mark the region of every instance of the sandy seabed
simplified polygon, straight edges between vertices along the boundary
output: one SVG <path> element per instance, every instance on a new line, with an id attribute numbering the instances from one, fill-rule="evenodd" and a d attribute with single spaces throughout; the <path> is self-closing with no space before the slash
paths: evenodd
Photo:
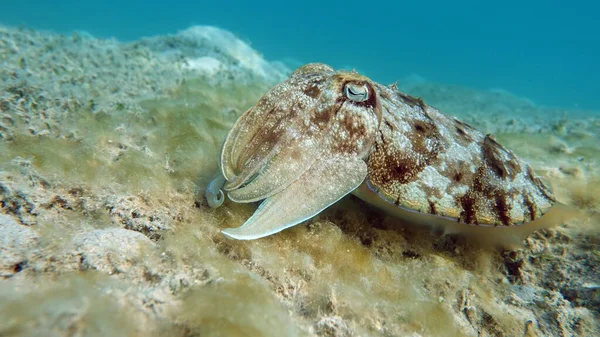
<path id="1" fill-rule="evenodd" d="M 216 210 L 210 209 L 201 195 L 216 170 L 218 146 L 237 117 L 290 72 L 284 65 L 269 61 L 230 33 L 213 27 L 197 26 L 173 35 L 147 38 L 131 43 L 97 39 L 80 32 L 66 35 L 0 26 L 0 336 L 600 336 L 600 113 L 545 108 L 501 90 L 481 91 L 420 81 L 399 81 L 400 88 L 490 134 L 530 163 L 553 186 L 558 200 L 581 213 L 559 226 L 534 232 L 517 249 L 488 249 L 462 236 L 437 234 L 380 213 L 350 195 L 305 224 L 257 241 L 230 241 L 221 234 L 220 229 L 242 225 L 257 205 L 228 203 Z"/>

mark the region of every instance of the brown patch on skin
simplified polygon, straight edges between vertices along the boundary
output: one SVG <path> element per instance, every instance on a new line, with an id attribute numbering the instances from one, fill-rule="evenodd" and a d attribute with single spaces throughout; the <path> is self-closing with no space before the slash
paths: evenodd
<path id="1" fill-rule="evenodd" d="M 541 193 L 543 195 L 549 200 L 553 202 L 557 201 L 556 200 L 553 195 L 546 183 L 540 178 L 535 176 L 532 168 L 528 165 L 527 166 L 527 177 L 538 189 Z"/>
<path id="2" fill-rule="evenodd" d="M 400 192 L 397 196 L 397 197 L 394 202 L 395 204 L 395 205 L 399 206 L 400 204 L 401 197 Z"/>
<path id="3" fill-rule="evenodd" d="M 537 184 L 536 185 L 540 192 L 549 200 L 553 202 L 557 201 L 547 185 L 539 178 L 536 181 Z"/>
<path id="4" fill-rule="evenodd" d="M 453 118 L 454 121 L 456 125 L 460 127 L 464 130 L 468 130 L 466 131 L 471 132 L 475 129 L 472 126 L 466 123 L 455 118 Z"/>
<path id="5" fill-rule="evenodd" d="M 536 206 L 531 200 L 528 194 L 523 194 L 523 202 L 527 209 L 530 217 L 531 222 L 532 221 L 536 219 L 537 212 L 537 208 Z"/>
<path id="6" fill-rule="evenodd" d="M 370 147 L 372 143 L 365 142 L 369 139 L 374 138 L 374 133 L 370 134 L 367 125 L 368 121 L 359 116 L 351 114 L 346 114 L 343 116 L 339 116 L 336 120 L 336 129 L 326 131 L 331 132 L 335 134 L 331 147 L 334 152 L 338 153 L 353 154 L 357 154 L 363 152 L 365 146 Z M 376 130 L 371 130 L 372 132 Z"/>
<path id="7" fill-rule="evenodd" d="M 476 215 L 478 211 L 476 200 L 470 191 L 464 195 L 457 199 L 458 203 L 462 207 L 463 211 L 460 214 L 459 221 L 468 224 L 476 224 L 477 220 L 476 219 Z"/>
<path id="8" fill-rule="evenodd" d="M 261 141 L 261 145 L 264 146 L 271 148 L 273 145 L 277 143 L 285 131 L 285 129 L 281 128 L 277 127 L 279 128 L 275 128 L 267 130 L 266 130 L 259 135 L 259 137 Z"/>
<path id="9" fill-rule="evenodd" d="M 356 154 L 359 150 L 355 142 L 352 139 L 348 141 L 339 142 L 339 141 L 332 144 L 332 150 L 337 153 L 344 154 Z"/>
<path id="10" fill-rule="evenodd" d="M 493 210 L 493 219 L 491 224 L 509 226 L 513 225 L 513 220 L 510 215 L 511 207 L 509 200 L 513 200 L 518 195 L 522 192 L 515 189 L 507 191 L 489 183 L 489 169 L 486 165 L 482 165 L 477 170 L 473 178 L 468 191 L 464 195 L 456 197 L 456 202 L 463 210 L 460 214 L 459 221 L 469 224 L 475 225 L 479 225 L 479 222 L 485 220 L 480 218 L 479 213 L 484 209 Z M 483 223 L 487 224 L 488 220 Z"/>
<path id="11" fill-rule="evenodd" d="M 482 153 L 488 167 L 500 178 L 514 180 L 517 174 L 522 170 L 517 160 L 512 153 L 508 152 L 488 134 L 485 137 L 482 146 Z M 506 161 L 502 158 L 502 152 L 508 154 L 510 160 Z"/>
<path id="12" fill-rule="evenodd" d="M 512 155 L 511 154 L 511 159 L 505 163 L 511 173 L 512 173 L 512 179 L 514 179 L 518 173 L 522 172 L 522 170 L 521 166 L 516 158 Z"/>
<path id="13" fill-rule="evenodd" d="M 395 128 L 388 120 L 384 120 L 385 125 L 389 127 L 392 132 L 393 130 L 394 132 Z"/>
<path id="14" fill-rule="evenodd" d="M 412 145 L 412 149 L 408 150 L 402 149 L 397 149 L 387 146 L 383 133 L 380 130 L 381 138 L 375 144 L 375 151 L 372 152 L 368 159 L 369 173 L 371 180 L 375 185 L 380 186 L 387 191 L 392 191 L 391 185 L 395 183 L 405 184 L 417 180 L 419 173 L 427 166 L 436 161 L 443 147 L 441 143 L 442 138 L 437 127 L 433 122 L 429 116 L 425 114 L 426 120 L 411 120 L 414 132 L 406 135 L 409 139 Z M 387 125 L 392 123 L 384 119 L 383 124 Z"/>
<path id="15" fill-rule="evenodd" d="M 416 180 L 416 176 L 423 169 L 424 165 L 418 165 L 417 162 L 409 158 L 398 158 L 398 159 L 385 162 L 389 165 L 392 165 L 392 169 L 390 173 L 387 178 L 387 183 L 397 181 L 402 184 L 405 184 Z"/>
<path id="16" fill-rule="evenodd" d="M 477 224 L 478 213 L 480 208 L 480 202 L 484 200 L 489 195 L 489 191 L 486 189 L 485 176 L 486 169 L 484 166 L 480 166 L 477 170 L 471 182 L 469 190 L 464 195 L 456 197 L 456 204 L 460 205 L 463 210 L 460 214 L 459 221 L 468 224 Z"/>
<path id="17" fill-rule="evenodd" d="M 506 194 L 503 190 L 498 190 L 495 194 L 495 207 L 496 213 L 502 223 L 506 226 L 510 226 L 511 220 L 509 213 L 510 209 L 508 203 Z"/>
<path id="18" fill-rule="evenodd" d="M 420 107 L 422 109 L 421 110 L 425 111 L 426 107 L 426 106 L 422 99 L 420 98 L 413 97 L 406 94 L 400 92 L 396 92 L 397 96 L 405 103 L 414 108 L 416 106 Z"/>
<path id="19" fill-rule="evenodd" d="M 380 127 L 379 131 L 378 129 L 379 135 L 379 139 L 374 142 L 374 147 L 375 151 L 373 152 L 378 152 L 382 147 L 380 146 L 380 142 L 381 144 L 385 144 L 385 138 L 383 132 Z"/>
<path id="20" fill-rule="evenodd" d="M 247 145 L 246 149 L 239 158 L 235 166 L 238 170 L 237 175 L 241 172 L 246 165 L 252 162 L 254 158 L 259 158 L 264 155 L 264 151 L 269 151 L 281 138 L 285 132 L 285 128 L 281 127 L 283 120 L 278 120 L 276 124 L 271 128 L 261 130 L 253 135 Z M 270 113 L 274 113 L 272 109 Z M 265 150 L 261 151 L 261 149 Z"/>
<path id="21" fill-rule="evenodd" d="M 306 95 L 315 99 L 319 98 L 319 97 L 321 94 L 321 89 L 316 85 L 312 85 L 308 87 L 303 91 Z"/>
<path id="22" fill-rule="evenodd" d="M 341 121 L 343 128 L 347 130 L 349 134 L 352 139 L 356 139 L 362 137 L 366 135 L 367 131 L 364 125 L 361 121 L 358 121 L 358 123 L 355 123 L 356 120 L 354 116 L 349 115 Z"/>
<path id="23" fill-rule="evenodd" d="M 527 174 L 527 178 L 532 182 L 535 182 L 536 178 L 534 174 L 533 169 L 532 170 L 531 166 L 527 165 L 527 169 L 526 170 Z"/>
<path id="24" fill-rule="evenodd" d="M 294 159 L 295 160 L 299 160 L 302 156 L 302 155 L 299 150 L 300 149 L 294 149 L 290 154 L 290 158 Z"/>
<path id="25" fill-rule="evenodd" d="M 323 110 L 312 113 L 310 118 L 310 122 L 317 125 L 320 129 L 324 128 L 327 124 L 329 124 L 335 114 L 339 109 L 340 105 L 336 104 L 329 109 L 327 109 Z"/>
<path id="26" fill-rule="evenodd" d="M 416 180 L 416 175 L 422 170 L 425 165 L 418 165 L 418 162 L 413 157 L 401 152 L 391 152 L 395 150 L 389 147 L 382 136 L 382 141 L 376 141 L 376 151 L 372 152 L 368 159 L 369 175 L 374 185 L 379 186 L 385 190 L 391 191 L 391 185 L 395 182 L 403 184 Z"/>
<path id="27" fill-rule="evenodd" d="M 466 146 L 467 146 L 473 142 L 473 139 L 469 133 L 472 129 L 469 125 L 458 120 L 454 119 L 454 124 L 456 139 L 461 145 Z"/>
<path id="28" fill-rule="evenodd" d="M 486 180 L 486 169 L 484 166 L 480 166 L 476 171 L 471 185 L 472 189 L 478 192 L 485 192 L 487 187 Z"/>
<path id="29" fill-rule="evenodd" d="M 398 160 L 394 163 L 395 167 L 392 169 L 390 180 L 396 180 L 404 184 L 415 180 L 414 178 L 417 173 L 421 171 L 421 167 L 418 166 L 415 161 L 407 160 Z"/>
<path id="30" fill-rule="evenodd" d="M 424 160 L 418 161 L 414 158 L 401 153 L 390 153 L 386 147 L 379 143 L 378 150 L 372 153 L 369 157 L 368 163 L 371 180 L 374 184 L 387 190 L 391 190 L 391 185 L 396 182 L 405 184 L 416 180 L 418 174 L 427 165 Z"/>
<path id="31" fill-rule="evenodd" d="M 437 212 L 435 204 L 432 200 L 428 199 L 429 209 L 429 213 L 431 214 L 435 214 L 433 215 L 437 214 Z"/>
<path id="32" fill-rule="evenodd" d="M 452 181 L 448 188 L 458 185 L 464 185 L 471 186 L 473 176 L 470 172 L 470 168 L 471 164 L 479 165 L 478 161 L 473 163 L 471 162 L 459 161 L 457 162 L 451 164 L 453 165 L 448 164 L 445 170 L 440 173 Z M 452 194 L 448 189 L 447 193 Z"/>
<path id="33" fill-rule="evenodd" d="M 306 106 L 303 102 L 297 101 L 293 105 L 286 113 L 286 118 L 281 118 L 276 120 L 275 124 L 268 127 L 263 127 L 253 134 L 247 143 L 245 151 L 239 156 L 235 166 L 237 170 L 236 174 L 242 175 L 244 170 L 252 170 L 253 166 L 261 162 L 263 157 L 284 137 L 287 129 L 284 125 L 290 120 L 294 119 L 298 116 L 306 113 Z M 322 131 L 329 121 L 327 114 L 332 114 L 332 111 L 324 111 L 325 115 L 322 119 L 325 123 L 317 124 Z M 306 137 L 312 136 L 312 132 L 308 126 L 298 128 Z M 281 115 L 282 113 L 279 107 L 277 106 L 269 110 L 268 115 Z M 254 108 L 260 108 L 261 101 Z"/>
<path id="34" fill-rule="evenodd" d="M 412 120 L 411 123 L 415 132 L 407 135 L 413 146 L 413 151 L 421 155 L 425 161 L 425 165 L 428 165 L 436 159 L 442 147 L 441 144 L 441 136 L 437 127 L 433 122 L 429 121 L 426 122 L 421 120 Z M 430 148 L 425 144 L 428 139 L 430 142 Z"/>
<path id="35" fill-rule="evenodd" d="M 414 120 L 412 123 L 415 131 L 420 134 L 424 137 L 428 137 L 428 138 L 432 137 L 437 130 L 437 127 L 433 123 L 421 121 L 422 120 Z"/>
<path id="36" fill-rule="evenodd" d="M 468 135 L 460 126 L 456 126 L 455 128 L 457 132 L 457 134 L 461 137 L 468 137 Z"/>

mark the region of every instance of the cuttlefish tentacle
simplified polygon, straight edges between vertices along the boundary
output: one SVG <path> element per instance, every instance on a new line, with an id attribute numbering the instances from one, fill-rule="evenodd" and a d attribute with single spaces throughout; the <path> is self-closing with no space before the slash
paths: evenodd
<path id="1" fill-rule="evenodd" d="M 224 187 L 232 201 L 239 202 L 251 202 L 264 199 L 280 191 L 297 179 L 316 159 L 323 136 L 308 133 L 300 118 L 288 115 L 283 117 L 290 124 L 280 129 L 263 129 L 260 135 L 256 136 L 252 139 L 263 138 L 263 146 L 249 148 L 238 161 L 243 162 L 237 170 L 236 175 L 227 182 Z M 229 151 L 229 145 L 227 141 L 225 151 Z"/>
<path id="2" fill-rule="evenodd" d="M 226 181 L 225 177 L 223 175 L 220 169 L 217 174 L 209 184 L 205 193 L 205 196 L 210 207 L 212 208 L 216 208 L 220 207 L 223 203 L 225 199 L 224 193 L 222 189 Z"/>
<path id="3" fill-rule="evenodd" d="M 222 166 L 228 170 L 223 174 L 228 178 L 224 188 L 233 202 L 252 202 L 261 200 L 280 192 L 297 179 L 323 154 L 324 147 L 330 137 L 329 130 L 333 121 L 333 112 L 339 110 L 343 103 L 333 99 L 321 97 L 320 89 L 315 89 L 313 96 L 308 96 L 303 92 L 311 90 L 311 82 L 299 83 L 293 75 L 290 81 L 271 90 L 259 104 L 244 114 L 232 129 L 224 144 L 222 154 Z M 319 123 L 314 123 L 313 116 L 323 114 Z M 304 89 L 291 91 L 288 89 L 300 87 Z"/>
<path id="4" fill-rule="evenodd" d="M 311 85 L 304 80 L 305 71 L 314 72 L 325 69 L 332 71 L 334 69 L 321 67 L 313 70 L 309 67 L 303 67 L 292 74 L 286 85 L 279 85 L 271 89 L 265 96 L 270 99 L 262 99 L 261 103 L 249 109 L 236 121 L 223 145 L 220 158 L 224 175 L 231 184 L 231 188 L 236 188 L 234 180 L 239 182 L 241 178 L 236 178 L 242 169 L 249 170 L 258 168 L 281 148 L 281 140 L 285 141 L 285 136 L 295 136 L 288 131 L 297 130 L 301 127 L 305 128 L 310 127 L 310 123 L 306 123 L 304 118 L 310 114 L 305 110 L 311 106 L 318 97 L 301 97 L 301 93 L 289 90 L 292 88 L 300 88 Z"/>
<path id="5" fill-rule="evenodd" d="M 289 159 L 289 151 L 283 151 L 266 163 L 260 172 L 254 176 L 244 186 L 237 188 L 231 188 L 229 184 L 225 184 L 225 189 L 228 193 L 229 198 L 235 202 L 252 202 L 261 200 L 273 195 L 288 187 L 292 183 L 308 169 L 316 159 L 313 155 L 318 151 L 310 145 L 305 146 L 299 146 L 302 150 L 298 154 L 295 160 Z"/>
<path id="6" fill-rule="evenodd" d="M 254 214 L 241 227 L 224 229 L 222 233 L 234 239 L 245 240 L 255 239 L 270 235 L 309 219 L 357 188 L 367 175 L 367 167 L 364 161 L 356 157 L 344 156 L 338 156 L 319 162 L 312 166 L 303 175 L 284 190 L 264 200 Z"/>

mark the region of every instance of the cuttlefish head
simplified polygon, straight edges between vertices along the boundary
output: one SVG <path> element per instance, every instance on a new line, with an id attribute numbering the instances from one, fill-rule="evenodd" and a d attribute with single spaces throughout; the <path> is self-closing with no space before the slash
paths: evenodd
<path id="1" fill-rule="evenodd" d="M 220 155 L 220 174 L 211 184 L 207 193 L 208 203 L 218 206 L 224 197 L 220 189 L 220 185 L 233 202 L 252 202 L 265 199 L 254 215 L 240 228 L 223 230 L 226 235 L 240 239 L 252 239 L 272 234 L 310 218 L 356 188 L 365 178 L 367 170 L 364 160 L 373 145 L 381 119 L 381 108 L 379 96 L 370 80 L 353 72 L 337 72 L 323 64 L 309 64 L 298 69 L 284 82 L 276 86 L 240 117 L 231 130 L 223 144 Z"/>

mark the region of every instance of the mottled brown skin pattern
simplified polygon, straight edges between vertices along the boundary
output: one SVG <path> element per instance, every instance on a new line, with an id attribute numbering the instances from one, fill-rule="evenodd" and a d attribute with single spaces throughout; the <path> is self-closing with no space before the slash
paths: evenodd
<path id="1" fill-rule="evenodd" d="M 470 225 L 509 226 L 539 219 L 555 202 L 552 192 L 527 164 L 497 143 L 491 135 L 485 135 L 466 124 L 441 113 L 421 100 L 399 92 L 395 87 L 385 87 L 353 72 L 335 71 L 324 64 L 309 64 L 298 69 L 285 81 L 275 87 L 237 121 L 224 143 L 220 161 L 222 174 L 226 181 L 224 188 L 231 200 L 238 202 L 250 202 L 265 199 L 268 205 L 291 205 L 277 198 L 293 190 L 300 192 L 309 182 L 317 182 L 325 188 L 307 193 L 316 211 L 322 198 L 329 203 L 344 195 L 326 194 L 327 187 L 339 187 L 335 191 L 347 193 L 345 185 L 349 176 L 358 185 L 365 174 L 363 185 L 352 192 L 377 205 L 382 200 L 398 209 L 414 211 L 446 218 Z M 269 217 L 269 229 L 260 228 L 260 222 L 251 219 L 244 225 L 257 230 L 243 237 L 256 239 L 316 214 L 296 214 L 288 208 L 288 224 L 279 224 L 279 215 L 261 209 L 260 218 Z M 376 193 L 366 197 L 362 192 L 365 187 Z M 329 174 L 333 170 L 340 170 L 339 174 Z M 317 169 L 327 167 L 325 171 Z"/>
<path id="2" fill-rule="evenodd" d="M 382 123 L 374 147 L 367 160 L 369 172 L 365 183 L 383 198 L 399 207 L 449 218 L 471 225 L 509 226 L 531 221 L 540 217 L 554 204 L 555 200 L 548 186 L 534 174 L 531 167 L 495 141 L 491 135 L 485 135 L 464 123 L 443 114 L 417 99 L 377 84 L 377 88 L 382 102 Z"/>

